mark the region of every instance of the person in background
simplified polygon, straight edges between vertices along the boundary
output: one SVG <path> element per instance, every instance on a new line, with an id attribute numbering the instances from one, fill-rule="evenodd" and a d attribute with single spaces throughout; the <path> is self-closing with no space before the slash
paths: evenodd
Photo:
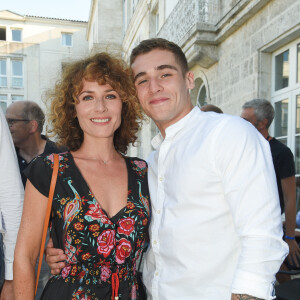
<path id="1" fill-rule="evenodd" d="M 1 293 L 0 294 L 0 300 L 14 300 L 13 285 L 13 264 L 14 252 L 22 211 L 24 192 L 18 167 L 16 154 L 9 130 L 2 110 L 0 108 L 0 191 L 0 230 L 1 239 L 3 243 L 4 257 L 2 252 L 0 255 L 1 272 L 4 277 L 0 279 L 2 283 L 4 281 Z"/>
<path id="2" fill-rule="evenodd" d="M 42 135 L 45 119 L 44 113 L 37 103 L 30 101 L 18 101 L 11 104 L 6 111 L 6 118 L 16 151 L 21 177 L 25 189 L 26 182 L 26 178 L 23 172 L 35 157 L 41 154 L 59 153 L 67 148 L 58 148 L 54 143 L 43 135 Z M 50 270 L 46 262 L 43 259 L 36 299 L 39 299 L 47 281 L 50 276 Z"/>
<path id="3" fill-rule="evenodd" d="M 300 249 L 295 239 L 296 217 L 296 191 L 295 168 L 293 155 L 290 149 L 285 145 L 269 134 L 269 128 L 274 118 L 275 112 L 271 103 L 264 99 L 253 99 L 253 100 L 246 102 L 242 107 L 241 117 L 250 122 L 261 134 L 269 143 L 272 155 L 274 167 L 276 175 L 278 192 L 280 201 L 281 213 L 285 213 L 284 231 L 285 231 L 284 239 L 287 243 L 289 247 L 289 254 L 287 259 L 290 264 L 294 264 L 299 268 L 300 254 Z"/>
<path id="4" fill-rule="evenodd" d="M 207 104 L 202 106 L 201 105 L 200 110 L 206 112 L 210 112 L 221 113 L 222 115 L 223 111 L 220 108 L 214 105 L 210 104 Z"/>

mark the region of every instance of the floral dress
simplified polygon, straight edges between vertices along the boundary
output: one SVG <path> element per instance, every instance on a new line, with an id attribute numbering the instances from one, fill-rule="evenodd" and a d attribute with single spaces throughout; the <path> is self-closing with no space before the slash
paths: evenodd
<path id="1" fill-rule="evenodd" d="M 66 265 L 61 271 L 59 275 L 52 276 L 49 280 L 40 299 L 57 299 L 66 300 L 84 299 L 107 300 L 112 298 L 113 289 L 117 289 L 117 294 L 120 300 L 126 299 L 139 299 L 136 275 L 136 263 L 148 240 L 148 225 L 150 216 L 149 197 L 147 178 L 147 166 L 145 161 L 137 158 L 124 157 L 126 162 L 128 174 L 128 192 L 127 205 L 114 216 L 109 218 L 105 211 L 100 207 L 76 165 L 70 152 L 59 153 L 59 169 L 52 207 L 51 234 L 55 247 L 63 249 L 67 256 Z M 48 197 L 53 165 L 53 154 L 38 156 L 25 171 L 26 176 L 39 192 Z M 119 285 L 115 285 L 116 277 Z"/>

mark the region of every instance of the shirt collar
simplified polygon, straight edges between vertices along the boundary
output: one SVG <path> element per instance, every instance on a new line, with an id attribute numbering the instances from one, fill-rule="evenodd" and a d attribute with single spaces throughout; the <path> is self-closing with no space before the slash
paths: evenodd
<path id="1" fill-rule="evenodd" d="M 170 126 L 166 128 L 165 132 L 166 134 L 165 139 L 173 138 L 176 134 L 184 128 L 191 118 L 201 110 L 197 106 L 193 108 L 188 114 L 178 121 Z M 164 140 L 164 139 L 160 132 L 152 139 L 151 143 L 154 149 L 157 150 Z"/>

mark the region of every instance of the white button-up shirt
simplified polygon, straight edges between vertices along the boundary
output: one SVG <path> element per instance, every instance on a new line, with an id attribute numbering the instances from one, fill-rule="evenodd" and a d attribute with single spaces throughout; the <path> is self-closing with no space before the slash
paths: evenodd
<path id="1" fill-rule="evenodd" d="M 274 170 L 269 145 L 251 124 L 238 117 L 213 113 L 202 112 L 196 107 L 186 116 L 178 122 L 167 128 L 165 139 L 159 134 L 153 139 L 152 144 L 156 150 L 149 156 L 149 185 L 153 213 L 150 228 L 150 247 L 145 258 L 143 277 L 150 300 L 230 300 L 232 294 L 247 294 L 265 299 L 272 299 L 274 276 L 288 252 L 288 247 L 282 239 L 282 228 L 278 195 Z"/>
<path id="2" fill-rule="evenodd" d="M 5 280 L 13 280 L 13 262 L 15 245 L 22 213 L 24 195 L 24 191 L 17 161 L 15 150 L 9 130 L 8 126 L 1 108 L 0 109 L 0 211 L 2 216 L 0 222 L 1 229 L 2 227 L 5 265 Z"/>

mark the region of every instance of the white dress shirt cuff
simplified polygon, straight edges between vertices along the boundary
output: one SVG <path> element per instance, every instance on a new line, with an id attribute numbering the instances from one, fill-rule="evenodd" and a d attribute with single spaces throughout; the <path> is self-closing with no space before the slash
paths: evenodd
<path id="1" fill-rule="evenodd" d="M 10 263 L 5 263 L 5 280 L 13 280 L 13 262 L 8 262 Z"/>
<path id="2" fill-rule="evenodd" d="M 261 299 L 272 300 L 270 299 L 275 299 L 274 288 L 274 284 L 263 280 L 262 279 L 257 277 L 257 275 L 243 271 L 237 271 L 236 273 L 233 282 L 231 292 L 232 290 L 232 294 L 245 294 L 253 296 Z M 274 278 L 274 283 L 275 281 L 275 276 Z"/>

